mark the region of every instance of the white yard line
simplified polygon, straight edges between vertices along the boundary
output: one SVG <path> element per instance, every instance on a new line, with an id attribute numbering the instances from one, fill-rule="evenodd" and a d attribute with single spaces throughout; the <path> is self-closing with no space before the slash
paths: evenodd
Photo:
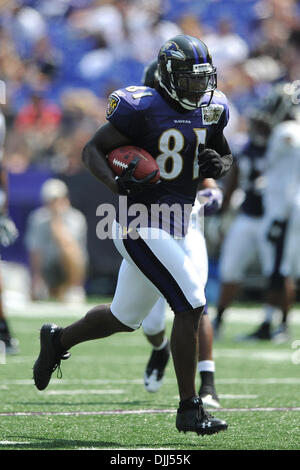
<path id="1" fill-rule="evenodd" d="M 32 443 L 33 442 L 25 441 L 12 441 L 2 440 L 4 441 L 0 441 L 0 446 L 3 445 L 31 445 Z"/>
<path id="2" fill-rule="evenodd" d="M 24 416 L 83 416 L 118 415 L 132 415 L 155 414 L 165 414 L 176 413 L 177 409 L 143 409 L 141 410 L 115 410 L 93 411 L 80 411 L 58 412 L 44 411 L 22 412 L 0 412 L 0 417 L 9 416 L 21 417 Z M 253 408 L 225 408 L 213 409 L 214 413 L 221 412 L 277 412 L 283 411 L 286 412 L 296 412 L 300 411 L 300 407 L 255 407 Z"/>
<path id="3" fill-rule="evenodd" d="M 139 385 L 144 383 L 142 379 L 66 379 L 51 379 L 51 385 L 116 385 L 137 384 Z M 287 378 L 216 378 L 216 383 L 223 384 L 244 384 L 267 385 L 281 384 L 296 385 L 300 385 L 300 378 L 292 377 Z M 15 379 L 13 380 L 7 379 L 0 380 L 0 386 L 18 385 L 22 386 L 24 385 L 33 386 L 33 379 Z M 166 378 L 164 382 L 171 384 L 176 383 L 176 379 Z"/>
<path id="4" fill-rule="evenodd" d="M 94 390 L 86 389 L 83 389 L 79 390 L 51 390 L 40 392 L 38 392 L 44 395 L 93 395 L 120 394 L 124 394 L 126 390 L 116 389 L 100 389 Z"/>
<path id="5" fill-rule="evenodd" d="M 28 302 L 19 306 L 7 305 L 7 314 L 18 317 L 35 318 L 46 318 L 49 320 L 62 317 L 81 317 L 83 314 L 97 304 L 81 304 L 83 305 L 73 304 L 69 305 L 56 302 Z M 254 324 L 262 320 L 263 316 L 263 306 L 255 308 L 251 307 L 237 307 L 233 306 L 228 309 L 226 313 L 226 319 L 228 322 L 239 323 L 249 323 Z M 291 325 L 292 324 L 300 324 L 300 308 L 293 308 L 289 315 Z M 167 319 L 173 319 L 174 315 L 168 308 L 167 313 Z M 214 307 L 210 307 L 208 311 L 214 313 Z"/>
<path id="6" fill-rule="evenodd" d="M 291 346 L 287 346 L 287 348 L 283 350 L 279 350 L 274 348 L 263 351 L 247 350 L 223 348 L 214 348 L 214 359 L 230 358 L 232 360 L 239 360 L 241 359 L 255 361 L 282 362 L 291 362 L 293 354 L 297 354 L 297 350 L 293 349 Z M 33 363 L 37 356 L 25 355 L 16 355 L 6 357 L 6 363 L 14 363 L 14 364 L 31 362 Z M 128 358 L 123 356 L 118 356 L 114 357 L 110 357 L 108 361 L 112 364 L 117 364 L 128 363 Z M 87 355 L 81 355 L 77 354 L 72 357 L 72 361 L 83 362 L 91 362 L 91 357 Z M 135 355 L 131 357 L 131 361 L 137 364 L 141 364 L 145 363 L 145 357 L 142 355 Z"/>

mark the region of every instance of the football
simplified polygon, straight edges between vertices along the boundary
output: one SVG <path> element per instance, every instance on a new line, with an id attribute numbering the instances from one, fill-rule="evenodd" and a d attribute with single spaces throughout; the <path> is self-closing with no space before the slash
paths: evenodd
<path id="1" fill-rule="evenodd" d="M 108 161 L 110 167 L 117 176 L 120 176 L 124 169 L 126 169 L 131 161 L 138 157 L 139 161 L 137 165 L 133 174 L 134 177 L 139 180 L 144 178 L 156 170 L 157 172 L 155 175 L 150 181 L 150 183 L 154 183 L 158 181 L 160 177 L 160 173 L 159 168 L 156 161 L 148 152 L 143 149 L 139 147 L 133 146 L 124 146 L 115 149 L 109 153 L 107 157 Z"/>

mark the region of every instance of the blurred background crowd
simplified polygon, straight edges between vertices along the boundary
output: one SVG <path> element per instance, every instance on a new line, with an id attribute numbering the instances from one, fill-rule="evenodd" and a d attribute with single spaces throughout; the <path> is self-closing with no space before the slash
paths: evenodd
<path id="1" fill-rule="evenodd" d="M 30 244 L 26 239 L 26 232 L 32 211 L 42 206 L 41 189 L 46 180 L 56 177 L 66 184 L 71 205 L 85 216 L 87 227 L 87 242 L 85 291 L 89 295 L 113 294 L 120 258 L 110 240 L 99 241 L 96 236 L 96 207 L 103 202 L 117 203 L 115 197 L 83 168 L 81 154 L 83 146 L 99 125 L 105 122 L 107 97 L 112 90 L 125 86 L 140 85 L 144 67 L 155 58 L 160 47 L 167 39 L 181 32 L 201 38 L 208 45 L 218 72 L 218 86 L 227 96 L 230 102 L 231 118 L 226 134 L 234 153 L 238 151 L 247 138 L 247 115 L 265 95 L 272 84 L 285 80 L 295 80 L 300 78 L 300 0 L 35 0 L 0 0 L 0 79 L 5 85 L 6 96 L 1 108 L 6 120 L 6 135 L 3 162 L 9 177 L 9 211 L 18 228 L 20 235 L 16 243 L 2 251 L 2 258 L 27 269 L 30 261 Z M 215 261 L 222 236 L 219 222 L 213 219 L 214 229 L 208 243 L 211 264 L 210 279 L 217 275 Z M 213 287 L 207 296 L 214 297 Z"/>

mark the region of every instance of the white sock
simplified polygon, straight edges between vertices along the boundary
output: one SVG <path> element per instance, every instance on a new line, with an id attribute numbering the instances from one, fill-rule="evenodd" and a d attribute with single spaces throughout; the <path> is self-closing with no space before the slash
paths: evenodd
<path id="1" fill-rule="evenodd" d="M 264 308 L 264 321 L 270 323 L 272 322 L 273 315 L 275 310 L 276 310 L 276 307 L 272 306 L 273 305 L 266 304 Z"/>
<path id="2" fill-rule="evenodd" d="M 215 362 L 212 360 L 206 360 L 202 361 L 199 361 L 198 364 L 198 371 L 201 372 L 215 372 Z"/>
<path id="3" fill-rule="evenodd" d="M 164 349 L 168 341 L 168 338 L 165 336 L 160 346 L 153 346 L 153 349 L 156 350 L 160 350 Z"/>

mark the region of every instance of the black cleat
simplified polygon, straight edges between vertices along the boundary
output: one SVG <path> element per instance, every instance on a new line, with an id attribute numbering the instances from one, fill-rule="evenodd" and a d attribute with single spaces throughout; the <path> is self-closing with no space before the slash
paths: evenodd
<path id="1" fill-rule="evenodd" d="M 170 346 L 168 341 L 166 345 L 163 349 L 159 350 L 153 349 L 145 371 L 144 378 L 144 385 L 147 391 L 153 393 L 158 391 L 162 385 L 164 377 L 165 369 L 167 365 L 170 355 Z"/>
<path id="2" fill-rule="evenodd" d="M 227 430 L 228 426 L 226 422 L 222 420 L 216 418 L 208 413 L 204 408 L 200 397 L 194 397 L 193 399 L 185 401 L 184 403 L 181 403 L 177 411 L 176 423 L 176 427 L 179 432 L 195 432 L 199 435 L 213 434 L 218 432 Z"/>
<path id="3" fill-rule="evenodd" d="M 242 341 L 240 342 L 247 341 L 254 341 L 267 340 L 271 340 L 272 337 L 271 332 L 271 326 L 269 322 L 263 322 L 253 333 L 246 335 L 239 336 L 235 339 L 238 341 Z"/>
<path id="4" fill-rule="evenodd" d="M 68 351 L 62 352 L 57 349 L 54 344 L 54 335 L 62 329 L 54 324 L 44 324 L 40 331 L 40 353 L 33 367 L 33 376 L 35 385 L 38 390 L 44 390 L 48 385 L 52 374 L 57 368 L 61 375 L 60 364 L 61 360 L 65 360 L 69 358 L 71 354 Z"/>

